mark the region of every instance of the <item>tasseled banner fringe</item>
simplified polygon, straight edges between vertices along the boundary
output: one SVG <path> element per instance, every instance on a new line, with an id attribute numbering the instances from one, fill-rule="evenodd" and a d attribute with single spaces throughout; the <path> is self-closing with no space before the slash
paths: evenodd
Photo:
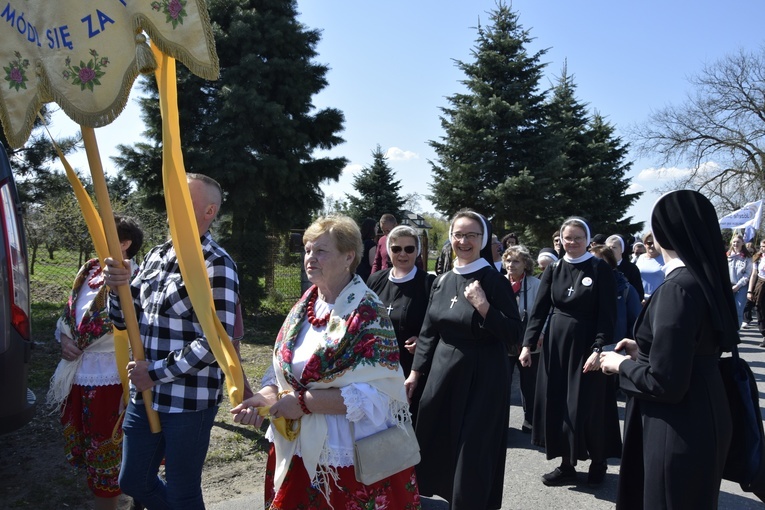
<path id="1" fill-rule="evenodd" d="M 133 26 L 138 31 L 143 30 L 148 34 L 152 42 L 165 54 L 181 62 L 194 74 L 208 80 L 214 81 L 219 78 L 220 72 L 219 59 L 215 48 L 214 37 L 209 19 L 209 14 L 206 9 L 200 9 L 200 14 L 207 44 L 207 51 L 210 62 L 206 63 L 196 58 L 182 45 L 172 43 L 162 38 L 160 33 L 149 19 L 139 14 L 134 17 Z"/>

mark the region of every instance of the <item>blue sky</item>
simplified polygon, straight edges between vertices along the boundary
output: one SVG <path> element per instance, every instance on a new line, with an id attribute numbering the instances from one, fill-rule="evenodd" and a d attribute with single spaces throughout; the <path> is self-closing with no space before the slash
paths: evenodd
<path id="1" fill-rule="evenodd" d="M 390 0 L 383 2 L 340 0 L 299 0 L 300 22 L 323 31 L 317 60 L 329 66 L 328 87 L 315 98 L 316 107 L 337 107 L 345 113 L 344 143 L 330 152 L 351 161 L 339 181 L 322 186 L 326 194 L 339 198 L 352 191 L 353 175 L 372 162 L 371 154 L 378 144 L 388 153 L 389 163 L 402 183 L 402 193 L 420 193 L 420 210 L 435 211 L 427 198 L 431 177 L 429 161 L 437 157 L 427 143 L 442 136 L 438 108 L 448 105 L 445 98 L 463 90 L 462 75 L 453 60 L 470 61 L 479 22 L 486 26 L 495 0 Z M 758 51 L 764 42 L 760 25 L 765 16 L 765 3 L 757 1 L 695 1 L 515 0 L 510 4 L 520 15 L 520 22 L 534 40 L 528 50 L 550 49 L 541 61 L 548 64 L 543 86 L 547 87 L 559 76 L 565 62 L 576 83 L 578 99 L 604 115 L 623 137 L 629 127 L 646 121 L 651 111 L 682 102 L 691 88 L 686 78 L 701 71 L 702 67 L 740 49 Z M 682 166 L 658 168 L 658 158 L 639 159 L 630 153 L 632 189 L 647 192 L 627 213 L 639 221 L 647 220 L 656 195 L 653 191 L 667 177 L 688 170 Z M 106 170 L 113 166 L 108 159 L 117 144 L 137 140 L 143 128 L 134 101 L 114 123 L 96 131 Z M 61 119 L 59 133 L 73 128 Z M 72 158 L 76 166 L 84 167 L 84 159 Z"/>

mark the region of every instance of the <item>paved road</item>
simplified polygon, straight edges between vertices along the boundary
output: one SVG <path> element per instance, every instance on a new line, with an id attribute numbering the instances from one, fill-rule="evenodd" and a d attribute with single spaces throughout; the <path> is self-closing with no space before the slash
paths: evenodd
<path id="1" fill-rule="evenodd" d="M 529 435 L 521 432 L 522 413 L 516 375 L 511 412 L 502 510 L 532 510 L 536 509 L 597 510 L 613 509 L 619 469 L 617 460 L 610 462 L 605 481 L 602 486 L 596 489 L 589 488 L 586 483 L 586 473 L 588 462 L 580 463 L 578 467 L 581 484 L 576 486 L 558 487 L 546 487 L 541 483 L 540 476 L 558 465 L 558 460 L 547 461 L 542 450 L 530 444 Z M 765 349 L 757 347 L 761 339 L 755 327 L 742 331 L 742 343 L 739 348 L 742 357 L 748 361 L 757 378 L 761 401 L 761 405 L 765 405 Z M 722 485 L 718 509 L 727 510 L 764 509 L 765 505 L 753 495 L 742 491 L 738 485 L 724 480 Z M 211 505 L 210 510 L 263 510 L 262 491 L 251 495 Z M 423 498 L 423 510 L 448 510 L 448 503 L 438 498 Z M 624 404 L 620 402 L 622 417 Z"/>

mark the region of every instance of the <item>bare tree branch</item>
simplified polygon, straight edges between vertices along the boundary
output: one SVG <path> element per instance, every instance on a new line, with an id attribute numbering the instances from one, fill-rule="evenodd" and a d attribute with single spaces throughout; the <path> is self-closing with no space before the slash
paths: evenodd
<path id="1" fill-rule="evenodd" d="M 682 164 L 690 167 L 690 175 L 674 180 L 666 189 L 689 188 L 705 192 L 722 210 L 732 210 L 749 201 L 760 199 L 765 188 L 765 47 L 757 52 L 739 51 L 705 67 L 689 80 L 694 89 L 681 105 L 670 105 L 651 114 L 647 122 L 632 129 L 630 134 L 639 155 L 657 160 L 661 165 Z M 711 162 L 719 170 L 709 172 Z"/>

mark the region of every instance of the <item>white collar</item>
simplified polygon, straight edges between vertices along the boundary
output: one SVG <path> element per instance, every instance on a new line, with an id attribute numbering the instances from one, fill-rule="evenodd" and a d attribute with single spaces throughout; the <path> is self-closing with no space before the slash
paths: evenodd
<path id="1" fill-rule="evenodd" d="M 499 261 L 494 262 L 494 266 L 496 267 L 497 271 L 501 272 L 503 265 L 502 261 L 501 260 Z"/>
<path id="2" fill-rule="evenodd" d="M 472 262 L 464 266 L 460 266 L 454 265 L 452 271 L 457 274 L 464 275 L 469 274 L 475 272 L 484 267 L 491 267 L 488 261 L 482 257 L 480 257 Z"/>
<path id="3" fill-rule="evenodd" d="M 411 271 L 402 277 L 395 277 L 393 274 L 393 269 L 389 272 L 388 279 L 393 283 L 403 283 L 414 279 L 418 267 L 414 266 Z"/>
<path id="4" fill-rule="evenodd" d="M 592 253 L 588 251 L 586 251 L 582 256 L 575 258 L 570 257 L 567 253 L 564 255 L 563 259 L 568 262 L 572 264 L 576 264 L 588 260 L 593 257 Z"/>
<path id="5" fill-rule="evenodd" d="M 665 274 L 665 278 L 675 269 L 686 266 L 684 262 L 680 258 L 676 258 L 666 263 L 662 266 L 662 270 Z"/>

